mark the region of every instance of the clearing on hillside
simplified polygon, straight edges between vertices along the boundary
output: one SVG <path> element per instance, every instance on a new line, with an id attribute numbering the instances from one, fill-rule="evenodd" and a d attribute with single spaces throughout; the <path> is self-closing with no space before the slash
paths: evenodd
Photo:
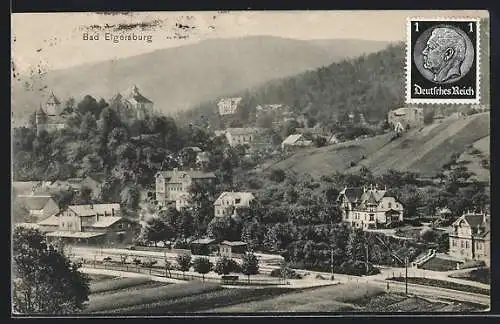
<path id="1" fill-rule="evenodd" d="M 396 170 L 417 172 L 426 177 L 432 177 L 439 173 L 445 164 L 451 161 L 454 154 L 461 154 L 471 145 L 489 136 L 490 130 L 490 113 L 482 113 L 459 119 L 449 118 L 438 123 L 419 128 L 413 129 L 399 137 L 392 140 L 393 133 L 377 136 L 357 141 L 352 141 L 320 148 L 305 149 L 284 160 L 272 165 L 269 169 L 290 169 L 297 173 L 305 173 L 318 177 L 336 172 L 356 172 L 363 166 L 367 168 L 375 175 L 380 175 L 391 169 Z M 485 146 L 485 142 L 478 142 L 481 147 Z"/>

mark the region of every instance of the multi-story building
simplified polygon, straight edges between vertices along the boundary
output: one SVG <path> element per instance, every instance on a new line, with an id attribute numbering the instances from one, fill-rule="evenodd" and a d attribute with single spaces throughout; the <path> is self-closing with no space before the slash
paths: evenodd
<path id="1" fill-rule="evenodd" d="M 162 171 L 157 173 L 155 177 L 156 179 L 156 199 L 160 205 L 164 206 L 171 202 L 175 202 L 189 194 L 189 189 L 193 183 L 212 183 L 216 178 L 214 172 L 205 172 L 191 169 L 188 171 L 182 171 L 175 168 L 170 171 Z M 183 202 L 178 205 L 187 206 Z"/>
<path id="2" fill-rule="evenodd" d="M 219 217 L 232 216 L 236 213 L 238 208 L 246 207 L 250 207 L 250 202 L 255 198 L 253 194 L 249 192 L 223 192 L 217 199 L 214 203 L 214 213 L 215 217 Z"/>
<path id="3" fill-rule="evenodd" d="M 93 243 L 116 242 L 120 243 L 131 242 L 135 232 L 139 225 L 126 218 L 120 216 L 120 204 L 97 204 L 93 205 L 75 205 L 69 206 L 58 213 L 38 223 L 39 228 L 49 239 L 60 238 L 72 243 Z"/>
<path id="4" fill-rule="evenodd" d="M 452 224 L 452 230 L 449 234 L 449 254 L 463 260 L 483 260 L 488 266 L 490 263 L 490 215 L 485 213 L 465 213 Z"/>
<path id="5" fill-rule="evenodd" d="M 384 227 L 403 220 L 404 206 L 394 197 L 388 196 L 386 190 L 377 189 L 379 188 L 372 186 L 370 188 L 360 187 L 344 188 L 339 194 L 337 201 L 342 211 L 342 220 L 352 226 L 358 228 L 366 229 Z"/>
<path id="6" fill-rule="evenodd" d="M 59 212 L 59 207 L 51 195 L 39 193 L 34 193 L 30 194 L 22 195 L 17 195 L 13 202 L 17 208 L 12 210 L 14 213 L 18 213 L 20 215 L 14 215 L 13 219 L 16 220 L 22 219 L 34 221 L 36 222 L 47 218 Z"/>
<path id="7" fill-rule="evenodd" d="M 154 115 L 154 102 L 142 95 L 139 91 L 138 87 L 135 84 L 127 93 L 124 97 L 119 93 L 114 96 L 110 101 L 110 108 L 116 111 L 121 118 L 125 120 L 132 118 L 142 120 L 149 116 Z"/>
<path id="8" fill-rule="evenodd" d="M 230 146 L 242 145 L 246 144 L 251 146 L 256 139 L 256 135 L 258 134 L 259 130 L 256 128 L 227 128 L 223 132 Z"/>
<path id="9" fill-rule="evenodd" d="M 422 108 L 410 107 L 401 108 L 389 111 L 388 116 L 388 122 L 390 126 L 394 129 L 399 128 L 405 129 L 405 130 L 410 128 L 422 126 L 424 123 L 424 114 Z"/>
<path id="10" fill-rule="evenodd" d="M 237 110 L 242 99 L 241 97 L 237 97 L 235 98 L 222 98 L 217 104 L 219 115 L 223 116 L 226 115 L 231 115 L 235 114 Z"/>

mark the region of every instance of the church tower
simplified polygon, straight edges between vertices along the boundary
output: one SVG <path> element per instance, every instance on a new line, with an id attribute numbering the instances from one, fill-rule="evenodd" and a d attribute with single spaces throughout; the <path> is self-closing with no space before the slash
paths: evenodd
<path id="1" fill-rule="evenodd" d="M 46 129 L 46 126 L 48 118 L 47 115 L 43 109 L 41 104 L 39 108 L 36 112 L 35 110 L 35 119 L 36 131 L 37 135 L 41 134 L 39 133 Z"/>

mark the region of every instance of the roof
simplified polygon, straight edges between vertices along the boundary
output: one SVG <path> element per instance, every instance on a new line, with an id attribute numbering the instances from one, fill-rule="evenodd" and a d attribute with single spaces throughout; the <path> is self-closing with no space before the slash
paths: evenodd
<path id="1" fill-rule="evenodd" d="M 471 228 L 473 235 L 482 237 L 486 235 L 490 231 L 489 216 L 481 213 L 469 213 L 463 215 L 455 221 L 452 225 L 454 226 L 458 224 L 462 221 L 465 220 Z M 478 229 L 482 230 L 480 234 L 478 234 Z"/>
<path id="2" fill-rule="evenodd" d="M 240 199 L 240 203 L 234 205 L 247 205 L 249 202 L 255 198 L 254 195 L 250 192 L 224 192 L 219 195 L 219 196 L 214 203 L 214 205 L 221 205 L 223 199 L 233 200 Z"/>
<path id="3" fill-rule="evenodd" d="M 98 214 L 96 213 L 103 214 L 106 212 L 110 212 L 114 209 L 115 213 L 116 212 L 120 210 L 120 205 L 117 203 L 114 203 L 110 204 L 104 204 L 82 205 L 72 205 L 67 207 L 72 210 L 79 216 L 90 216 Z"/>
<path id="4" fill-rule="evenodd" d="M 372 189 L 368 189 L 367 191 L 362 194 L 360 200 L 365 203 L 371 203 L 375 204 L 379 202 L 385 195 L 386 191 L 384 190 Z"/>
<path id="5" fill-rule="evenodd" d="M 20 227 L 29 228 L 38 229 L 39 227 L 39 225 L 35 223 L 15 223 L 14 226 L 16 227 Z"/>
<path id="6" fill-rule="evenodd" d="M 416 110 L 422 110 L 422 108 L 412 107 L 403 107 L 401 108 L 395 109 L 391 111 L 392 114 L 398 116 L 403 116 L 407 114 L 409 109 Z"/>
<path id="7" fill-rule="evenodd" d="M 203 238 L 201 239 L 197 239 L 190 242 L 192 244 L 210 244 L 216 241 L 213 239 L 207 238 Z"/>
<path id="8" fill-rule="evenodd" d="M 106 228 L 110 226 L 123 219 L 122 217 L 104 216 L 106 217 L 100 217 L 98 221 L 99 222 L 97 222 L 90 226 L 92 227 L 101 228 Z"/>
<path id="9" fill-rule="evenodd" d="M 296 143 L 303 135 L 301 134 L 291 134 L 293 135 L 289 135 L 282 143 L 282 145 L 291 145 Z"/>
<path id="10" fill-rule="evenodd" d="M 106 233 L 86 232 L 66 231 L 57 231 L 53 232 L 50 232 L 46 234 L 46 236 L 53 237 L 57 237 L 76 238 L 89 238 L 106 235 L 104 234 Z"/>
<path id="11" fill-rule="evenodd" d="M 126 100 L 132 99 L 140 103 L 153 103 L 153 102 L 142 95 L 139 91 L 136 85 L 134 85 L 131 90 L 129 95 L 127 96 Z"/>
<path id="12" fill-rule="evenodd" d="M 185 147 L 185 149 L 189 149 L 194 151 L 195 152 L 202 152 L 201 148 L 194 146 L 190 146 L 192 147 Z"/>
<path id="13" fill-rule="evenodd" d="M 61 103 L 58 99 L 54 94 L 52 91 L 47 101 L 47 104 L 59 104 Z"/>
<path id="14" fill-rule="evenodd" d="M 221 245 L 236 246 L 246 246 L 247 244 L 247 243 L 240 241 L 224 241 L 220 243 Z"/>
<path id="15" fill-rule="evenodd" d="M 50 195 L 38 195 L 34 194 L 36 195 L 18 195 L 17 197 L 17 201 L 23 206 L 27 209 L 32 211 L 35 210 L 42 210 L 45 206 L 52 198 Z"/>
<path id="16" fill-rule="evenodd" d="M 57 216 L 53 215 L 37 223 L 39 225 L 44 226 L 58 226 L 59 224 L 59 219 Z"/>
<path id="17" fill-rule="evenodd" d="M 41 181 L 13 181 L 11 185 L 14 192 L 20 194 L 24 194 L 31 193 L 34 188 L 36 188 L 41 187 L 42 183 Z"/>
<path id="18" fill-rule="evenodd" d="M 225 131 L 225 132 L 230 134 L 233 136 L 252 134 L 254 134 L 258 132 L 258 129 L 256 128 L 227 128 Z"/>
<path id="19" fill-rule="evenodd" d="M 70 178 L 66 180 L 68 183 L 73 184 L 79 184 L 85 179 L 81 178 Z"/>
<path id="20" fill-rule="evenodd" d="M 194 179 L 198 179 L 215 178 L 215 174 L 212 172 L 205 172 L 197 170 L 183 171 L 176 170 L 172 170 L 170 171 L 161 171 L 157 173 L 157 176 L 161 174 L 164 178 L 168 179 L 168 182 L 175 183 L 180 183 L 185 176 L 188 176 Z"/>

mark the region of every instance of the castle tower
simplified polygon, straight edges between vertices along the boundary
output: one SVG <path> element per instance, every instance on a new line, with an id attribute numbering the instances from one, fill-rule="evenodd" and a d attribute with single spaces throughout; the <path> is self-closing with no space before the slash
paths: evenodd
<path id="1" fill-rule="evenodd" d="M 48 116 L 56 116 L 60 114 L 62 110 L 61 109 L 61 103 L 58 99 L 54 94 L 55 93 L 51 92 L 45 106 L 46 106 L 46 112 Z"/>
<path id="2" fill-rule="evenodd" d="M 36 112 L 35 110 L 35 118 L 36 132 L 38 135 L 41 131 L 45 130 L 48 118 L 47 114 L 45 112 L 42 107 L 42 105 L 41 104 L 39 108 Z"/>

